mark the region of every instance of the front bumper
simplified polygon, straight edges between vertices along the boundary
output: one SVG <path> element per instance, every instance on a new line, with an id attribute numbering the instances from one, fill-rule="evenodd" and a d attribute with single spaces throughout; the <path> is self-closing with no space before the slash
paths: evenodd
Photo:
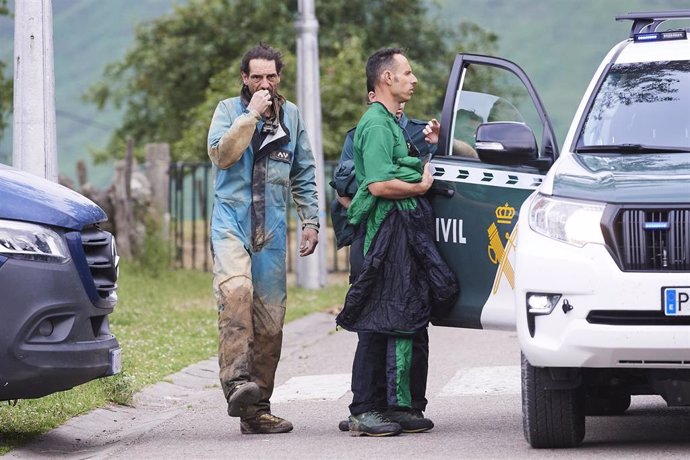
<path id="1" fill-rule="evenodd" d="M 690 317 L 665 318 L 662 309 L 662 287 L 690 286 L 690 273 L 670 272 L 622 272 L 603 245 L 591 244 L 579 248 L 547 238 L 533 232 L 526 223 L 521 226 L 516 255 L 516 320 L 521 348 L 531 364 L 540 367 L 594 367 L 679 368 L 690 367 Z M 528 315 L 526 303 L 527 293 L 560 293 L 560 299 L 549 315 Z M 611 312 L 633 321 L 608 320 Z M 655 321 L 644 319 L 650 315 L 655 316 Z"/>
<path id="2" fill-rule="evenodd" d="M 107 307 L 95 306 L 87 294 L 82 281 L 72 259 L 65 263 L 52 263 L 7 259 L 0 267 L 0 310 L 2 317 L 0 324 L 0 400 L 35 398 L 70 388 L 97 378 L 119 372 L 119 344 L 110 331 L 107 315 L 113 311 L 114 301 Z"/>

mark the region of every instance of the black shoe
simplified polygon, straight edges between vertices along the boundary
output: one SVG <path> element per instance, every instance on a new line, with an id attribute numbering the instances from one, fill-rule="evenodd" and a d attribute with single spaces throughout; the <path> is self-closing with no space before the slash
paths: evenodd
<path id="1" fill-rule="evenodd" d="M 401 427 L 403 432 L 408 433 L 418 433 L 428 431 L 434 427 L 434 423 L 429 419 L 424 417 L 422 412 L 420 410 L 412 409 L 410 410 L 390 410 L 385 412 L 384 414 L 390 421 L 398 423 Z"/>
<path id="2" fill-rule="evenodd" d="M 347 419 L 345 420 L 341 420 L 338 425 L 339 430 L 344 432 L 349 431 L 349 420 Z"/>
<path id="3" fill-rule="evenodd" d="M 228 399 L 228 415 L 235 417 L 247 416 L 247 406 L 255 404 L 260 400 L 260 389 L 256 383 L 252 382 L 247 382 L 236 385 Z"/>
<path id="4" fill-rule="evenodd" d="M 379 412 L 375 410 L 356 415 L 349 416 L 349 430 L 353 437 L 362 435 L 378 437 L 399 435 L 402 431 L 402 427 L 397 423 L 390 421 Z"/>
<path id="5" fill-rule="evenodd" d="M 280 417 L 278 417 L 269 413 L 261 413 L 254 417 L 241 419 L 240 429 L 242 434 L 268 434 L 285 433 L 290 432 L 293 428 L 292 423 Z"/>

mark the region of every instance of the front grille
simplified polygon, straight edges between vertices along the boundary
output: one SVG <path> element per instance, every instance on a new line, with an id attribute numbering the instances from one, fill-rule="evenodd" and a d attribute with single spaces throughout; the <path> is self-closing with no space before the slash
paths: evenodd
<path id="1" fill-rule="evenodd" d="M 627 326 L 631 325 L 638 326 L 667 326 L 690 325 L 690 316 L 666 316 L 663 311 L 659 310 L 621 311 L 623 310 L 591 310 L 587 317 L 587 322 L 591 324 L 614 325 Z"/>
<path id="2" fill-rule="evenodd" d="M 690 271 L 690 208 L 676 208 L 672 209 L 654 208 L 622 208 L 611 214 L 615 216 L 610 227 L 613 241 L 610 243 L 612 251 L 616 256 L 619 266 L 625 271 Z"/>
<path id="3" fill-rule="evenodd" d="M 94 226 L 83 229 L 81 233 L 82 246 L 84 251 L 89 269 L 99 296 L 104 299 L 108 297 L 117 289 L 118 259 L 114 238 L 109 232 L 104 231 Z"/>

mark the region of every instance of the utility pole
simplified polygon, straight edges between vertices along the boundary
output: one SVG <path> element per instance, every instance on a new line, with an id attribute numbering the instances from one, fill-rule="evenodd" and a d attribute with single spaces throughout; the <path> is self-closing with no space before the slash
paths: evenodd
<path id="1" fill-rule="evenodd" d="M 52 11 L 52 0 L 20 0 L 15 2 L 14 69 L 13 130 L 13 165 L 18 168 L 48 179 L 57 182 L 58 178 L 58 170 L 56 136 L 56 125 Z"/>
<path id="2" fill-rule="evenodd" d="M 296 23 L 297 37 L 297 102 L 304 120 L 316 161 L 316 180 L 318 196 L 320 230 L 319 237 L 319 243 L 314 254 L 306 257 L 297 257 L 297 284 L 301 287 L 316 289 L 326 285 L 326 275 L 327 233 L 325 207 L 325 180 L 322 143 L 321 106 L 319 76 L 318 37 L 318 22 L 315 15 L 314 0 L 299 0 L 299 17 Z M 297 248 L 301 239 L 301 226 L 297 227 Z"/>

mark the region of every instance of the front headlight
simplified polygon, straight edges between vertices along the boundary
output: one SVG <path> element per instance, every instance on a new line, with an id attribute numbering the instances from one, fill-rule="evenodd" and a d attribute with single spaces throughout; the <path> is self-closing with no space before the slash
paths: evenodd
<path id="1" fill-rule="evenodd" d="M 531 229 L 538 233 L 550 238 L 565 242 L 572 245 L 581 247 L 589 243 L 604 244 L 604 240 L 600 225 L 605 205 L 593 202 L 558 198 L 538 194 L 531 204 L 529 214 L 529 224 Z"/>
<path id="2" fill-rule="evenodd" d="M 53 262 L 63 262 L 69 258 L 69 252 L 63 238 L 55 231 L 47 227 L 39 225 L 16 221 L 0 220 L 0 255 L 8 257 L 29 260 Z"/>

